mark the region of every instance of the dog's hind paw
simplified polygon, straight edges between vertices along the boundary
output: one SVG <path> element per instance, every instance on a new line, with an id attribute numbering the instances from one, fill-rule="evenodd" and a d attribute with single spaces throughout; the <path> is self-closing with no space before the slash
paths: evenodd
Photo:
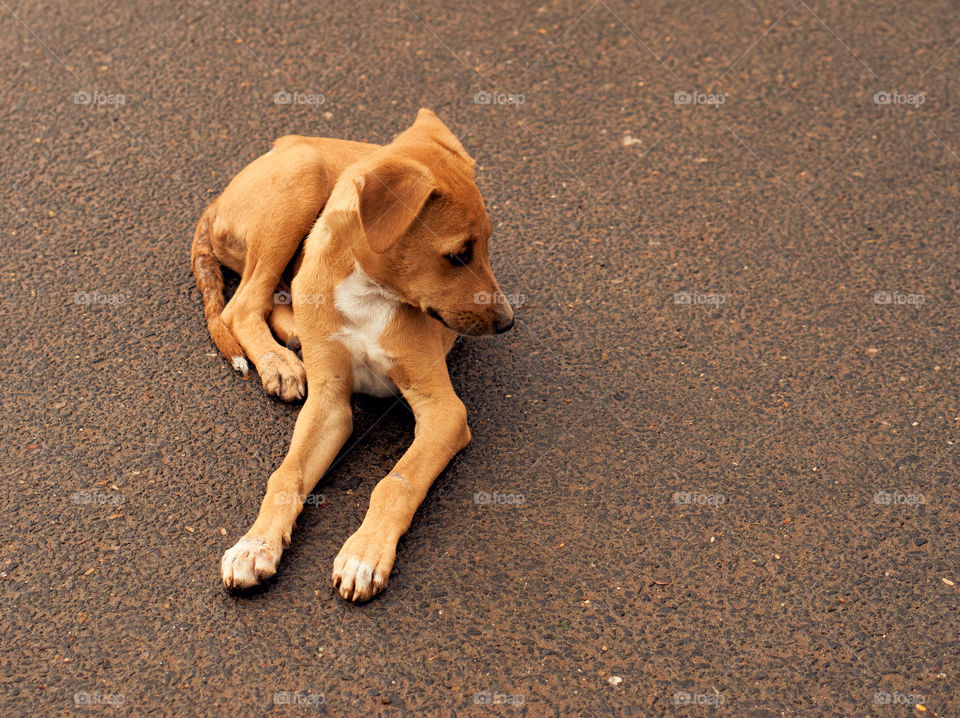
<path id="1" fill-rule="evenodd" d="M 257 366 L 264 388 L 268 393 L 288 402 L 302 399 L 306 393 L 306 375 L 302 362 L 291 350 L 283 348 L 282 353 L 272 352 L 265 353 Z"/>
<path id="2" fill-rule="evenodd" d="M 239 373 L 245 377 L 246 377 L 249 371 L 249 365 L 245 357 L 240 356 L 236 356 L 231 359 L 232 367 Z"/>
<path id="3" fill-rule="evenodd" d="M 221 560 L 221 570 L 223 583 L 227 589 L 244 589 L 260 584 L 275 575 L 282 549 L 270 547 L 265 540 L 259 537 L 245 537 L 225 552 Z"/>

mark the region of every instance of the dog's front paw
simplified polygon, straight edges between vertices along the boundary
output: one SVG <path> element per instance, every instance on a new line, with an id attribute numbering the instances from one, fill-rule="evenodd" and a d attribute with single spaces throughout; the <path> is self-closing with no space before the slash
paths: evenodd
<path id="1" fill-rule="evenodd" d="M 284 401 L 295 401 L 304 397 L 306 392 L 306 374 L 302 363 L 292 351 L 284 348 L 281 352 L 267 352 L 256 366 L 264 388 L 270 394 L 276 396 Z"/>
<path id="2" fill-rule="evenodd" d="M 361 528 L 346 541 L 334 562 L 332 577 L 334 587 L 338 589 L 342 598 L 359 602 L 368 600 L 385 589 L 394 562 L 397 542 L 377 536 L 374 532 L 366 532 Z"/>
<path id="3" fill-rule="evenodd" d="M 262 538 L 254 536 L 243 538 L 224 553 L 221 562 L 222 581 L 227 589 L 245 589 L 259 584 L 275 575 L 282 551 L 281 547 L 272 547 Z"/>

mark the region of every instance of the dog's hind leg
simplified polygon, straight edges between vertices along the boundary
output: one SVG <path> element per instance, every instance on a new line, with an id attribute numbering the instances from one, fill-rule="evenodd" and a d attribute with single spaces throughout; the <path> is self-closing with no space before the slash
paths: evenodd
<path id="1" fill-rule="evenodd" d="M 288 286 L 283 274 L 297 251 L 304 236 L 310 231 L 324 198 L 321 187 L 311 187 L 300 196 L 293 189 L 282 197 L 287 202 L 282 212 L 263 207 L 246 226 L 246 250 L 240 284 L 222 312 L 222 319 L 246 354 L 256 367 L 266 391 L 287 402 L 303 398 L 306 393 L 306 373 L 300 360 L 294 352 L 277 342 L 268 325 L 268 319 L 279 304 L 274 295 Z M 285 310 L 293 311 L 288 305 L 278 315 L 277 324 L 282 330 L 290 327 L 282 320 Z"/>
<path id="2" fill-rule="evenodd" d="M 266 391 L 286 401 L 301 399 L 306 393 L 306 375 L 302 363 L 294 352 L 276 341 L 267 323 L 274 308 L 274 295 L 279 287 L 285 286 L 284 273 L 326 202 L 331 187 L 322 160 L 308 147 L 278 145 L 275 153 L 257 159 L 236 177 L 217 201 L 218 219 L 214 226 L 214 239 L 221 235 L 244 249 L 240 283 L 234 295 L 223 309 L 221 319 L 249 359 L 256 367 Z"/>
<path id="3" fill-rule="evenodd" d="M 296 333 L 294 313 L 291 304 L 287 303 L 278 303 L 275 301 L 273 308 L 268 318 L 268 322 L 275 336 L 291 350 L 296 351 L 300 348 L 300 342 Z"/>
<path id="4" fill-rule="evenodd" d="M 256 256 L 251 249 L 247 254 L 243 277 L 234 295 L 224 309 L 222 315 L 223 320 L 256 367 L 266 391 L 285 401 L 294 401 L 302 398 L 306 392 L 306 376 L 302 363 L 293 351 L 279 344 L 271 332 L 266 320 L 274 308 L 274 293 L 290 256 L 276 250 L 276 244 L 269 247 L 263 242 L 259 248 L 271 250 L 269 254 Z"/>

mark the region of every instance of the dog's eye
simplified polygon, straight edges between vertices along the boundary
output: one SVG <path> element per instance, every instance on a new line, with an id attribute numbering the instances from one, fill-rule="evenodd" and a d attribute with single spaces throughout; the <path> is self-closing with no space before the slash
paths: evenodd
<path id="1" fill-rule="evenodd" d="M 473 252 L 473 247 L 472 243 L 468 243 L 464 249 L 457 253 L 444 255 L 445 257 L 452 266 L 461 267 L 469 265 L 472 260 Z"/>

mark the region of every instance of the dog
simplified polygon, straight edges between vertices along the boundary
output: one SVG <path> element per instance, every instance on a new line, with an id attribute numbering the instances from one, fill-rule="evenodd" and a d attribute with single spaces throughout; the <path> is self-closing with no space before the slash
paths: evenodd
<path id="1" fill-rule="evenodd" d="M 194 235 L 190 261 L 203 301 L 208 329 L 216 347 L 244 375 L 252 361 L 268 393 L 288 402 L 306 397 L 296 422 L 289 452 L 270 478 L 256 521 L 221 560 L 221 578 L 227 589 L 248 589 L 274 576 L 303 504 L 352 432 L 351 395 L 356 392 L 377 396 L 402 395 L 416 418 L 415 438 L 404 455 L 372 491 L 368 510 L 357 531 L 345 541 L 333 564 L 332 582 L 342 598 L 360 603 L 385 590 L 395 560 L 396 546 L 438 474 L 471 439 L 465 407 L 451 385 L 445 359 L 458 335 L 490 335 L 505 332 L 514 325 L 514 313 L 490 269 L 488 247 L 492 227 L 474 177 L 474 161 L 446 125 L 425 107 L 411 126 L 386 145 L 297 136 L 281 137 L 268 152 L 246 166 L 202 215 Z M 224 306 L 222 264 L 241 276 L 236 291 Z"/>

